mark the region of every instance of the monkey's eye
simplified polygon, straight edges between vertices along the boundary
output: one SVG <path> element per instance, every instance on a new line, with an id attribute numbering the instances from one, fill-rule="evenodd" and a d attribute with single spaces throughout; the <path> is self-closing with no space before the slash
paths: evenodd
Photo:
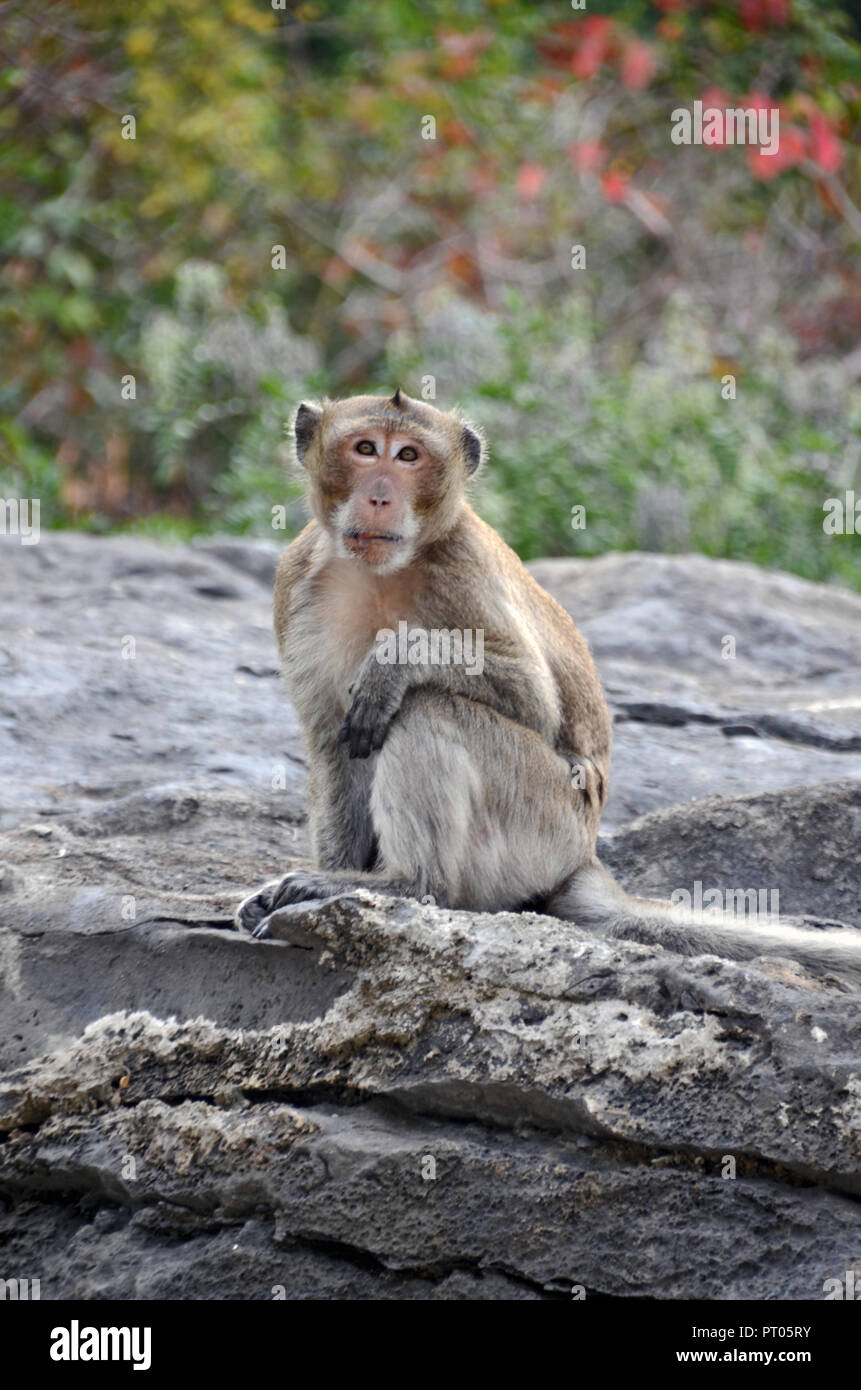
<path id="1" fill-rule="evenodd" d="M 376 449 L 374 443 L 369 440 L 361 440 L 355 445 L 356 452 L 365 455 L 371 455 L 376 453 Z"/>
<path id="2" fill-rule="evenodd" d="M 418 457 L 417 451 L 411 446 L 406 446 L 398 453 L 397 457 L 403 461 L 408 462 L 416 461 Z"/>

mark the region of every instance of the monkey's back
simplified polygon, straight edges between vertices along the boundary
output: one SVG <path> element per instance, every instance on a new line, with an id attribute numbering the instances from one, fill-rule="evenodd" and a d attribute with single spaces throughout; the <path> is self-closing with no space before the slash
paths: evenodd
<path id="1" fill-rule="evenodd" d="M 594 762 L 602 780 L 602 805 L 606 798 L 612 734 L 612 723 L 595 665 L 586 642 L 570 615 L 534 578 L 517 555 L 494 529 L 485 522 L 469 507 L 465 505 L 461 533 L 477 575 L 483 574 L 487 585 L 498 575 L 525 619 L 553 675 L 560 702 L 560 723 L 559 746 L 584 755 Z"/>

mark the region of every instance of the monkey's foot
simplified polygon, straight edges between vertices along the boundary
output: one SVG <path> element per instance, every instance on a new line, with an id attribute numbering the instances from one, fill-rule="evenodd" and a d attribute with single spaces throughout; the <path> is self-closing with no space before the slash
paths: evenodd
<path id="1" fill-rule="evenodd" d="M 236 911 L 234 919 L 237 928 L 250 932 L 256 939 L 263 939 L 269 935 L 266 921 L 276 910 L 291 904 L 326 899 L 348 891 L 355 884 L 323 873 L 299 870 L 268 883 L 242 901 Z"/>

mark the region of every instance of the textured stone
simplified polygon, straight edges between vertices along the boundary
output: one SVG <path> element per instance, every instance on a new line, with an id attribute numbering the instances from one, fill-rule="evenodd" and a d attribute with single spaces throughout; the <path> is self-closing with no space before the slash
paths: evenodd
<path id="1" fill-rule="evenodd" d="M 175 548 L 148 541 L 45 533 L 37 547 L 0 544 L 0 1231 L 5 1277 L 42 1278 L 42 1297 L 270 1299 L 528 1299 L 589 1296 L 815 1299 L 861 1255 L 861 1029 L 858 992 L 775 959 L 739 965 L 605 940 L 538 914 L 463 914 L 361 893 L 278 915 L 273 942 L 256 943 L 231 930 L 231 911 L 245 890 L 307 859 L 305 762 L 295 718 L 279 687 L 268 611 L 277 548 L 222 540 Z M 778 890 L 781 912 L 861 924 L 861 598 L 793 578 L 699 557 L 630 556 L 534 565 L 590 638 L 616 720 L 614 784 L 600 852 L 629 888 L 659 897 L 681 888 Z M 735 661 L 720 656 L 724 636 L 736 637 Z"/>

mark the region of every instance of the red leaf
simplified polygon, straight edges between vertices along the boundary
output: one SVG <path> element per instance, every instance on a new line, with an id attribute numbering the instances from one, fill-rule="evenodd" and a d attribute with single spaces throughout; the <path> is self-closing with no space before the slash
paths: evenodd
<path id="1" fill-rule="evenodd" d="M 570 145 L 568 151 L 570 157 L 576 169 L 582 172 L 594 171 L 603 163 L 606 157 L 606 148 L 598 142 L 590 141 L 584 141 Z"/>
<path id="2" fill-rule="evenodd" d="M 749 146 L 747 150 L 747 160 L 749 168 L 755 177 L 762 181 L 769 181 L 788 169 L 794 167 L 806 156 L 806 144 L 804 133 L 794 126 L 781 126 L 778 149 L 771 155 L 764 154 L 759 147 Z"/>
<path id="3" fill-rule="evenodd" d="M 585 35 L 589 37 L 601 36 L 607 39 L 613 27 L 613 20 L 607 16 L 591 15 L 584 18 L 577 28 Z"/>
<path id="4" fill-rule="evenodd" d="M 575 41 L 577 45 L 571 64 L 573 74 L 579 78 L 588 78 L 594 75 L 610 55 L 613 37 L 613 21 L 605 16 L 587 16 L 579 27 L 579 35 Z"/>
<path id="5" fill-rule="evenodd" d="M 571 66 L 574 76 L 581 79 L 592 77 L 602 65 L 607 55 L 607 46 L 601 37 L 586 38 L 580 45 L 573 57 Z"/>
<path id="6" fill-rule="evenodd" d="M 732 106 L 732 100 L 729 95 L 724 89 L 717 87 L 710 87 L 703 90 L 700 97 L 704 111 L 710 107 L 724 110 L 728 107 Z"/>
<path id="7" fill-rule="evenodd" d="M 635 40 L 626 45 L 622 58 L 620 73 L 622 83 L 625 88 L 632 91 L 638 91 L 646 88 L 657 70 L 657 58 L 649 44 L 639 40 Z"/>
<path id="8" fill-rule="evenodd" d="M 472 74 L 478 68 L 478 58 L 493 39 L 493 33 L 487 28 L 479 28 L 465 34 L 444 30 L 438 31 L 437 37 L 441 47 L 446 55 L 442 65 L 443 74 L 450 80 L 459 80 Z"/>
<path id="9" fill-rule="evenodd" d="M 548 170 L 543 166 L 535 163 L 524 163 L 518 170 L 516 181 L 517 193 L 522 200 L 530 200 L 538 197 L 545 182 Z"/>
<path id="10" fill-rule="evenodd" d="M 844 152 L 842 144 L 825 115 L 818 111 L 810 114 L 808 138 L 808 150 L 813 161 L 826 173 L 835 173 L 843 161 Z"/>
<path id="11" fill-rule="evenodd" d="M 462 122 L 452 119 L 444 122 L 442 128 L 442 135 L 448 145 L 457 146 L 470 146 L 475 144 L 475 137 L 472 131 Z"/>
<path id="12" fill-rule="evenodd" d="M 791 15 L 790 0 L 739 0 L 739 14 L 742 25 L 750 31 L 763 31 L 770 25 L 783 25 L 789 22 Z"/>
<path id="13" fill-rule="evenodd" d="M 739 101 L 738 105 L 747 108 L 752 108 L 756 110 L 769 110 L 774 108 L 778 104 L 768 95 L 758 90 L 754 89 L 746 96 Z"/>
<path id="14" fill-rule="evenodd" d="M 610 170 L 600 175 L 602 191 L 608 202 L 616 204 L 623 202 L 627 192 L 629 181 L 628 176 L 616 170 Z"/>

